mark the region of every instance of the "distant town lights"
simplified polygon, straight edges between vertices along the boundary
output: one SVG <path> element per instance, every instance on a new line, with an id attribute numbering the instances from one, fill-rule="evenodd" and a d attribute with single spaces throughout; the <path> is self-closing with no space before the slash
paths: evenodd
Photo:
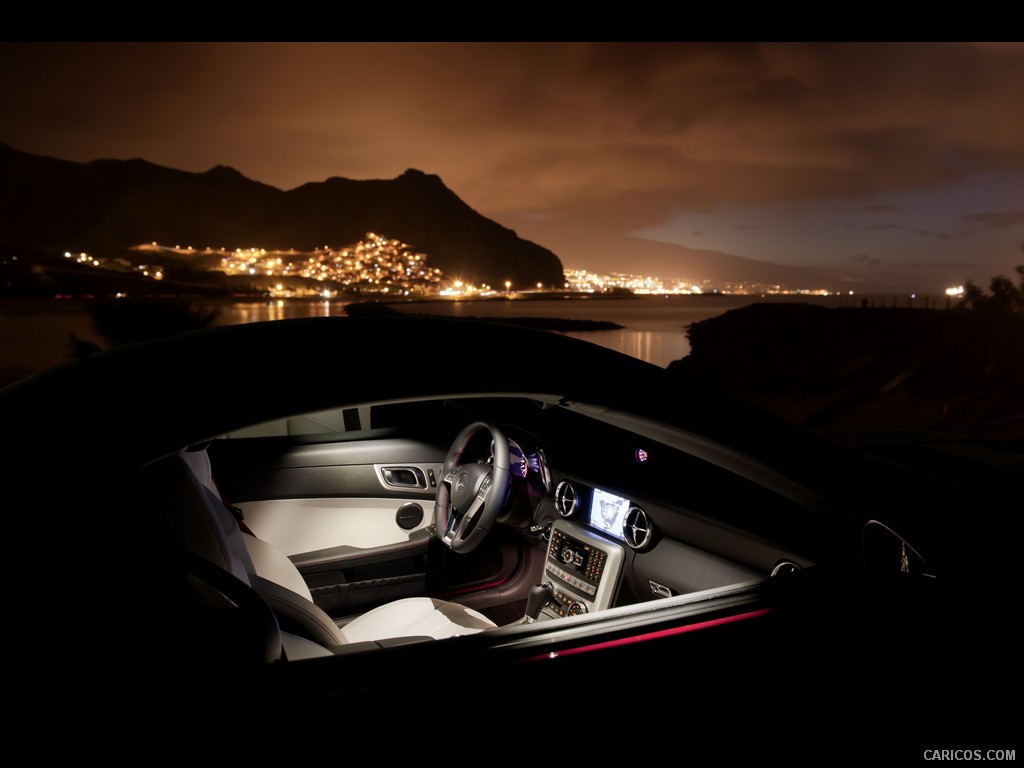
<path id="1" fill-rule="evenodd" d="M 247 275 L 258 279 L 250 285 L 267 286 L 262 278 L 287 278 L 289 283 L 270 282 L 269 293 L 275 297 L 328 297 L 342 291 L 428 296 L 435 295 L 454 298 L 498 296 L 503 290 L 506 297 L 513 297 L 512 279 L 503 279 L 495 289 L 485 282 L 478 286 L 445 276 L 440 269 L 428 266 L 428 254 L 413 252 L 411 247 L 401 241 L 369 233 L 360 243 L 339 248 L 324 245 L 313 250 L 220 247 L 216 252 L 207 245 L 206 254 L 218 254 L 219 266 L 206 268 L 237 276 Z M 781 285 L 741 281 L 715 283 L 682 278 L 663 279 L 649 276 L 621 273 L 600 274 L 583 269 L 564 268 L 562 285 L 548 284 L 547 289 L 590 294 L 622 291 L 640 295 L 720 294 L 725 295 L 842 295 L 841 292 L 820 288 L 788 288 Z M 196 253 L 194 246 L 161 246 L 155 240 L 149 245 L 133 246 L 136 251 Z M 82 253 L 64 251 L 64 258 L 99 267 L 108 261 Z M 134 268 L 148 277 L 160 279 L 166 276 L 151 264 Z M 948 297 L 963 297 L 964 286 L 945 288 Z M 545 291 L 545 282 L 527 283 L 538 291 Z M 921 295 L 914 293 L 910 299 L 915 300 Z"/>

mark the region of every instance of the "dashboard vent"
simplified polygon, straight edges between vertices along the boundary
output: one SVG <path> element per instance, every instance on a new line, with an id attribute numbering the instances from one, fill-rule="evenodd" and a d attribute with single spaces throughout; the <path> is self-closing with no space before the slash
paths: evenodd
<path id="1" fill-rule="evenodd" d="M 637 506 L 631 506 L 623 520 L 623 534 L 626 542 L 633 550 L 642 550 L 650 544 L 653 534 L 653 526 L 645 511 Z"/>
<path id="2" fill-rule="evenodd" d="M 774 567 L 771 573 L 771 577 L 792 573 L 800 570 L 800 566 L 794 562 L 786 560 L 780 560 Z"/>
<path id="3" fill-rule="evenodd" d="M 563 480 L 557 485 L 555 493 L 555 507 L 559 514 L 564 518 L 568 518 L 572 516 L 576 509 L 578 500 L 578 495 L 576 489 L 567 481 Z"/>

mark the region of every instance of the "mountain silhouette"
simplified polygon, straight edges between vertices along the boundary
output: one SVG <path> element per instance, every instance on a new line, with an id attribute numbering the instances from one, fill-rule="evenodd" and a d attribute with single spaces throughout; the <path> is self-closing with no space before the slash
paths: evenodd
<path id="1" fill-rule="evenodd" d="M 257 248 L 311 251 L 317 247 L 341 248 L 357 243 L 370 231 L 408 244 L 448 277 L 498 287 L 509 279 L 516 286 L 563 286 L 563 264 L 554 253 L 472 210 L 435 175 L 412 169 L 391 180 L 355 180 L 333 177 L 285 191 L 249 179 L 231 167 L 217 166 L 203 173 L 185 172 L 140 160 L 98 160 L 82 163 L 29 154 L 0 143 L 0 251 L 50 253 L 121 250 L 149 242 L 198 248 Z"/>

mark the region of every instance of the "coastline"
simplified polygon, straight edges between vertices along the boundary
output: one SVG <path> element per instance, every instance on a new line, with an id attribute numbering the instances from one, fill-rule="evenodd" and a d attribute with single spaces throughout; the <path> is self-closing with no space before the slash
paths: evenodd
<path id="1" fill-rule="evenodd" d="M 441 297 L 408 297 L 387 301 L 364 294 L 351 294 L 329 300 L 313 297 L 279 299 L 266 297 L 193 295 L 146 299 L 157 303 L 163 301 L 211 310 L 213 325 L 274 320 L 299 317 L 381 313 L 434 314 L 513 323 L 570 335 L 664 367 L 690 354 L 689 328 L 695 323 L 753 304 L 811 304 L 823 307 L 950 307 L 948 297 L 866 296 L 809 296 L 786 294 L 695 294 L 643 295 L 620 293 L 592 294 L 558 292 L 514 294 L 510 296 L 445 298 Z M 72 359 L 78 349 L 91 344 L 101 347 L 111 346 L 100 333 L 90 312 L 91 297 L 0 297 L 0 386 Z"/>
<path id="2" fill-rule="evenodd" d="M 493 317 L 473 315 L 463 317 L 467 320 L 485 320 L 493 322 L 502 322 L 536 329 L 561 332 L 576 331 L 591 331 L 620 330 L 626 327 L 616 322 L 604 320 L 573 319 L 569 318 L 520 316 L 512 317 Z M 369 302 L 357 302 L 345 305 L 345 314 L 354 317 L 373 317 L 402 315 L 429 316 L 430 313 L 410 312 L 402 312 L 389 303 Z M 410 302 L 410 304 L 417 304 L 426 302 Z"/>

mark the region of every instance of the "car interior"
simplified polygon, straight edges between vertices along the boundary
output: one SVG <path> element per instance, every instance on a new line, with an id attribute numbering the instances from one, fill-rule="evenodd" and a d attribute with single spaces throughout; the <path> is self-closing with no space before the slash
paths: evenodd
<path id="1" fill-rule="evenodd" d="M 755 590 L 769 579 L 843 557 L 843 542 L 831 508 L 806 488 L 735 451 L 686 433 L 624 414 L 537 396 L 444 398 L 363 406 L 301 415 L 216 436 L 148 467 L 151 482 L 173 490 L 158 500 L 166 515 L 189 511 L 180 543 L 188 556 L 206 561 L 189 572 L 189 597 L 209 606 L 239 605 L 238 590 L 255 592 L 274 615 L 263 620 L 276 639 L 258 638 L 252 653 L 266 661 L 297 660 L 489 632 L 522 632 L 552 621 L 571 621 Z M 221 573 L 209 574 L 209 562 L 240 583 L 227 590 Z"/>

